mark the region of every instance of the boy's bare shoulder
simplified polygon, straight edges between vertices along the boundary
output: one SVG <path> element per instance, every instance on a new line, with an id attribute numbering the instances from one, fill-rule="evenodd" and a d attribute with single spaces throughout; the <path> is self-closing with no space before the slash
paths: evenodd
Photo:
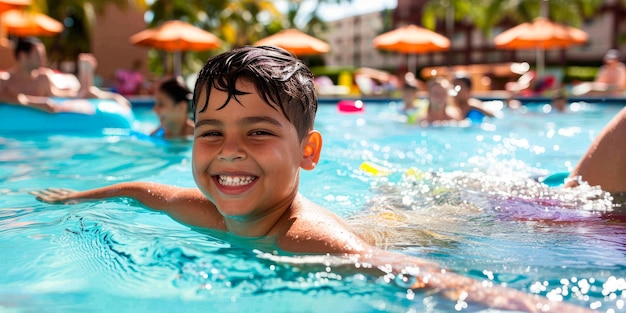
<path id="1" fill-rule="evenodd" d="M 320 253 L 341 254 L 345 253 L 354 254 L 360 254 L 366 249 L 367 244 L 351 231 L 350 227 L 338 216 L 329 210 L 300 196 L 298 200 L 294 203 L 293 212 L 277 235 L 277 243 L 278 247 L 285 251 L 296 253 Z"/>
<path id="2" fill-rule="evenodd" d="M 174 209 L 167 209 L 167 214 L 174 219 L 186 225 L 201 228 L 219 229 L 224 230 L 225 228 L 223 218 L 213 203 L 197 188 L 183 188 L 173 187 L 172 189 L 163 191 L 170 193 L 170 202 L 167 206 Z"/>

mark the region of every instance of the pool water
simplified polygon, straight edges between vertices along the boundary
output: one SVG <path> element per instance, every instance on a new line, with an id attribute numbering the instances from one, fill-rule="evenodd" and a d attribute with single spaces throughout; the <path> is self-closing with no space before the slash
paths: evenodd
<path id="1" fill-rule="evenodd" d="M 569 190 L 538 183 L 535 178 L 571 170 L 601 128 L 622 108 L 617 105 L 577 104 L 566 114 L 546 113 L 540 103 L 518 111 L 504 110 L 501 117 L 479 124 L 450 127 L 421 127 L 404 123 L 395 103 L 373 104 L 366 103 L 365 114 L 340 114 L 333 105 L 320 105 L 316 127 L 325 136 L 322 157 L 316 170 L 302 172 L 301 193 L 349 220 L 357 231 L 374 237 L 381 246 L 438 262 L 444 266 L 462 274 L 606 312 L 626 312 L 626 219 L 611 203 L 610 195 L 588 185 Z M 27 192 L 52 186 L 83 190 L 125 181 L 152 181 L 187 187 L 194 186 L 190 168 L 191 142 L 165 142 L 135 135 L 82 136 L 74 134 L 0 134 L 0 312 L 445 312 L 456 311 L 456 304 L 436 294 L 410 290 L 378 277 L 337 272 L 313 258 L 279 258 L 225 242 L 191 230 L 126 198 L 69 205 L 51 205 L 38 202 Z M 136 108 L 137 130 L 148 132 L 157 122 L 148 108 Z M 470 305 L 466 312 L 498 312 L 478 305 Z M 299 262 L 309 262 L 309 266 L 294 266 Z"/>

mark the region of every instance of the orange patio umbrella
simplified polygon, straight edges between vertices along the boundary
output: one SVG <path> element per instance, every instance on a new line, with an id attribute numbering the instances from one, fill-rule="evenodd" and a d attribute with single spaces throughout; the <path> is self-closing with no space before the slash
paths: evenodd
<path id="1" fill-rule="evenodd" d="M 175 59 L 174 70 L 176 75 L 180 74 L 181 62 L 180 51 L 203 51 L 221 47 L 221 40 L 211 33 L 186 22 L 175 20 L 164 22 L 161 26 L 144 30 L 133 35 L 128 39 L 131 44 L 150 47 L 161 50 L 172 52 L 176 55 Z"/>
<path id="2" fill-rule="evenodd" d="M 15 9 L 4 12 L 0 16 L 0 24 L 6 31 L 7 34 L 17 36 L 46 36 L 59 34 L 63 31 L 64 27 L 62 23 L 44 14 L 35 12 L 27 12 L 19 9 Z"/>
<path id="3" fill-rule="evenodd" d="M 276 46 L 284 49 L 298 56 L 321 54 L 326 53 L 330 50 L 330 46 L 325 42 L 319 39 L 309 35 L 296 29 L 286 29 L 275 34 L 264 38 L 255 43 L 256 46 L 260 46 L 264 45 L 271 46 Z"/>
<path id="4" fill-rule="evenodd" d="M 373 41 L 373 46 L 380 49 L 410 54 L 411 53 L 415 54 L 420 53 L 424 53 L 449 50 L 450 44 L 450 40 L 446 37 L 435 32 L 415 25 L 407 25 L 382 34 L 375 37 Z"/>
<path id="5" fill-rule="evenodd" d="M 0 12 L 3 12 L 14 9 L 22 8 L 31 4 L 31 0 L 0 0 Z"/>
<path id="6" fill-rule="evenodd" d="M 547 49 L 560 49 L 572 46 L 586 43 L 588 39 L 588 35 L 585 31 L 572 27 L 556 23 L 544 17 L 538 17 L 531 23 L 524 23 L 509 29 L 494 37 L 494 43 L 497 48 L 518 50 L 529 49 L 536 49 L 537 53 L 537 66 L 539 74 L 543 72 L 544 62 L 544 56 L 543 51 Z"/>
<path id="7" fill-rule="evenodd" d="M 9 10 L 26 7 L 31 4 L 31 0 L 0 0 L 0 13 L 5 12 Z M 0 21 L 0 46 L 4 47 L 8 47 L 9 43 L 5 36 L 5 31 L 2 25 L 2 21 Z"/>
<path id="8" fill-rule="evenodd" d="M 379 35 L 374 38 L 373 42 L 374 48 L 408 54 L 416 54 L 442 51 L 447 51 L 450 47 L 450 40 L 446 37 L 438 33 L 425 28 L 414 25 L 407 25 Z M 408 65 L 408 69 L 415 67 L 414 63 L 413 65 Z"/>

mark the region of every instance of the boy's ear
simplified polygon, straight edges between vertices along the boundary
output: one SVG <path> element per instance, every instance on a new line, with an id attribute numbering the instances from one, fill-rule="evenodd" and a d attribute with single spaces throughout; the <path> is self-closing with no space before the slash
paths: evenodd
<path id="1" fill-rule="evenodd" d="M 310 132 L 305 140 L 306 142 L 304 148 L 303 155 L 301 163 L 301 167 L 306 170 L 311 170 L 315 168 L 319 159 L 321 153 L 322 145 L 322 138 L 321 134 L 317 131 L 314 130 Z"/>

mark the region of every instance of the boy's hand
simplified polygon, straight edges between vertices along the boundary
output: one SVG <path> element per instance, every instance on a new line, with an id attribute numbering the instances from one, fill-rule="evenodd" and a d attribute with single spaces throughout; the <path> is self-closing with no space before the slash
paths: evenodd
<path id="1" fill-rule="evenodd" d="M 38 201 L 54 204 L 67 204 L 76 203 L 76 201 L 67 201 L 71 199 L 73 194 L 77 193 L 77 191 L 69 189 L 61 188 L 48 188 L 48 189 L 36 191 L 31 191 L 30 194 L 34 195 Z"/>

